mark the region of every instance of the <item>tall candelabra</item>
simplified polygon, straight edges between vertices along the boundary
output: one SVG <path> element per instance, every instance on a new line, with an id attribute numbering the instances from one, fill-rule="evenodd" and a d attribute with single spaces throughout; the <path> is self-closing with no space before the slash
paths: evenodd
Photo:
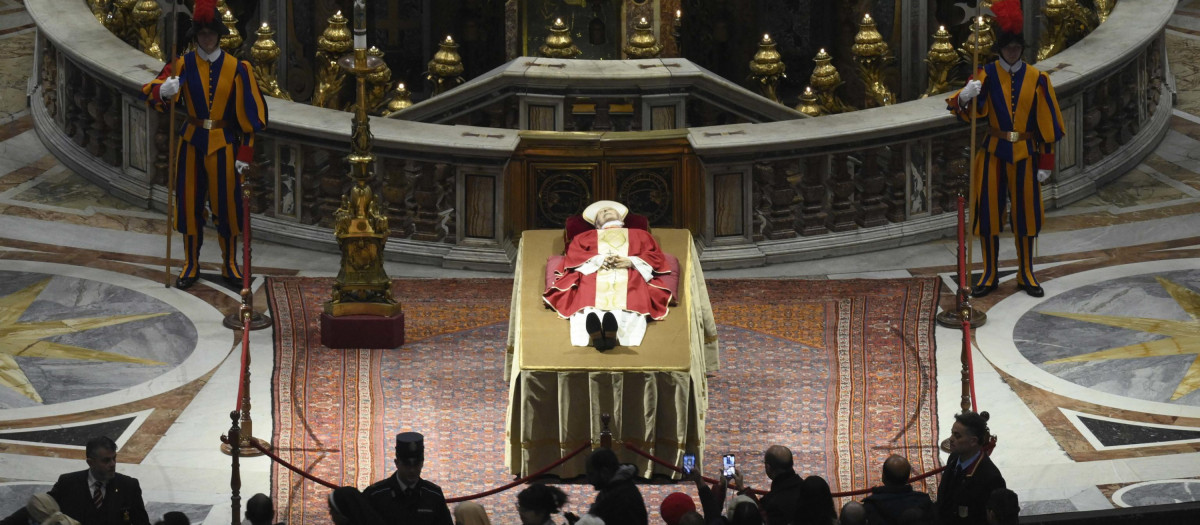
<path id="1" fill-rule="evenodd" d="M 334 214 L 335 224 L 334 231 L 342 255 L 340 269 L 332 289 L 331 300 L 324 305 L 324 312 L 334 317 L 361 315 L 389 317 L 400 313 L 402 307 L 392 296 L 390 280 L 383 267 L 382 255 L 389 233 L 388 220 L 369 184 L 373 176 L 375 157 L 371 151 L 372 145 L 367 103 L 367 77 L 378 70 L 383 59 L 368 53 L 366 44 L 365 0 L 356 0 L 354 6 L 353 53 L 340 58 L 337 63 L 356 78 L 356 101 L 351 133 L 351 153 L 347 158 L 351 168 L 350 175 L 353 185 Z"/>

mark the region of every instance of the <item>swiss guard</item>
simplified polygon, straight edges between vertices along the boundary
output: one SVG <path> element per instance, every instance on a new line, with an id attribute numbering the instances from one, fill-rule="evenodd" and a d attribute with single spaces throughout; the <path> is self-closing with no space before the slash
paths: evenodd
<path id="1" fill-rule="evenodd" d="M 196 0 L 187 40 L 195 42 L 196 49 L 178 57 L 142 88 L 148 103 L 161 112 L 166 108 L 165 100 L 174 103 L 182 101 L 187 113 L 177 148 L 174 188 L 175 198 L 174 228 L 184 236 L 185 262 L 175 284 L 177 288 L 187 289 L 199 278 L 199 255 L 204 237 L 203 229 L 210 215 L 218 232 L 222 259 L 221 274 L 230 285 L 241 287 L 242 275 L 237 262 L 235 238 L 240 232 L 243 216 L 239 176 L 245 174 L 253 158 L 254 135 L 267 126 L 267 107 L 257 85 L 250 64 L 224 53 L 220 47 L 220 37 L 229 33 L 217 15 L 214 0 Z"/>
<path id="2" fill-rule="evenodd" d="M 1054 167 L 1054 144 L 1064 137 L 1064 126 L 1059 105 L 1048 75 L 1025 63 L 1022 58 L 1026 45 L 1022 34 L 1023 18 L 1019 0 L 1002 0 L 991 5 L 1000 30 L 995 46 L 999 58 L 979 69 L 961 90 L 947 100 L 949 110 L 965 122 L 970 122 L 972 107 L 977 117 L 986 118 L 989 125 L 984 138 L 985 151 L 975 156 L 972 169 L 971 190 L 975 208 L 971 210 L 972 229 L 979 236 L 983 254 L 984 270 L 971 289 L 974 297 L 986 296 L 997 288 L 997 261 L 1000 234 L 1007 219 L 1012 229 L 1018 257 L 1017 287 L 1033 297 L 1043 297 L 1044 291 L 1034 274 L 1032 261 L 1034 241 L 1043 224 L 1044 214 L 1041 186 L 1052 174 Z M 1010 212 L 1005 218 L 1006 201 L 1011 203 Z"/>

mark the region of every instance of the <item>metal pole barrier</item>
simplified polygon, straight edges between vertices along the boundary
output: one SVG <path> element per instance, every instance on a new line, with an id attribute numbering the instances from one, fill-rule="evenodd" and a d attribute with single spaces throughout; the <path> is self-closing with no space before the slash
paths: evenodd
<path id="1" fill-rule="evenodd" d="M 248 312 L 249 316 L 248 330 L 259 330 L 272 326 L 273 322 L 269 316 L 257 312 L 253 306 L 253 295 L 251 287 L 252 277 L 251 257 L 250 202 L 252 191 L 249 180 L 257 173 L 256 165 L 252 164 L 242 176 L 242 209 L 243 213 L 242 226 L 243 256 L 243 278 L 241 294 L 242 305 L 239 309 L 227 315 L 222 322 L 224 326 L 232 330 L 240 330 L 245 328 L 243 318 Z"/>

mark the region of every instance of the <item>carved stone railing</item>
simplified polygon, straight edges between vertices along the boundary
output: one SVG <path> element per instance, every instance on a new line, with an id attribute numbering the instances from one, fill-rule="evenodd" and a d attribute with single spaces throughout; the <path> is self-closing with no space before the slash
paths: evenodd
<path id="1" fill-rule="evenodd" d="M 700 162 L 694 205 L 703 219 L 694 229 L 706 267 L 748 266 L 868 251 L 944 236 L 953 230 L 952 206 L 966 168 L 967 131 L 946 112 L 942 100 L 933 98 L 821 118 L 689 128 L 686 136 Z M 31 110 L 40 138 L 65 164 L 122 199 L 165 210 L 166 117 L 148 109 L 140 98 L 140 89 L 163 65 L 123 42 L 98 23 L 82 0 L 25 0 L 38 29 L 36 57 L 41 71 Z M 499 269 L 511 267 L 513 233 L 505 215 L 510 159 L 522 139 L 515 130 L 373 118 L 377 182 L 388 211 L 393 237 L 386 248 L 389 259 L 462 268 Z M 1038 67 L 1051 72 L 1066 120 L 1068 137 L 1059 150 L 1058 169 L 1045 190 L 1048 207 L 1058 207 L 1092 194 L 1098 186 L 1136 165 L 1165 135 L 1171 105 L 1163 29 L 1173 9 L 1169 2 L 1124 0 L 1094 33 Z M 336 250 L 329 221 L 348 180 L 344 157 L 349 151 L 350 120 L 346 113 L 269 98 L 270 126 L 260 137 L 257 156 L 262 176 L 254 184 L 254 225 L 257 238 L 325 250 Z M 439 96 L 449 101 L 458 89 Z"/>

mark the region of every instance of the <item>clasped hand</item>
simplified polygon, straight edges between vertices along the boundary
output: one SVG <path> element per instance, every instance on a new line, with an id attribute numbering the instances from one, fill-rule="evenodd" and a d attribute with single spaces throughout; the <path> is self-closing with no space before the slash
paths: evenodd
<path id="1" fill-rule="evenodd" d="M 615 254 L 606 256 L 600 269 L 627 269 L 632 267 L 632 262 L 627 258 Z"/>

